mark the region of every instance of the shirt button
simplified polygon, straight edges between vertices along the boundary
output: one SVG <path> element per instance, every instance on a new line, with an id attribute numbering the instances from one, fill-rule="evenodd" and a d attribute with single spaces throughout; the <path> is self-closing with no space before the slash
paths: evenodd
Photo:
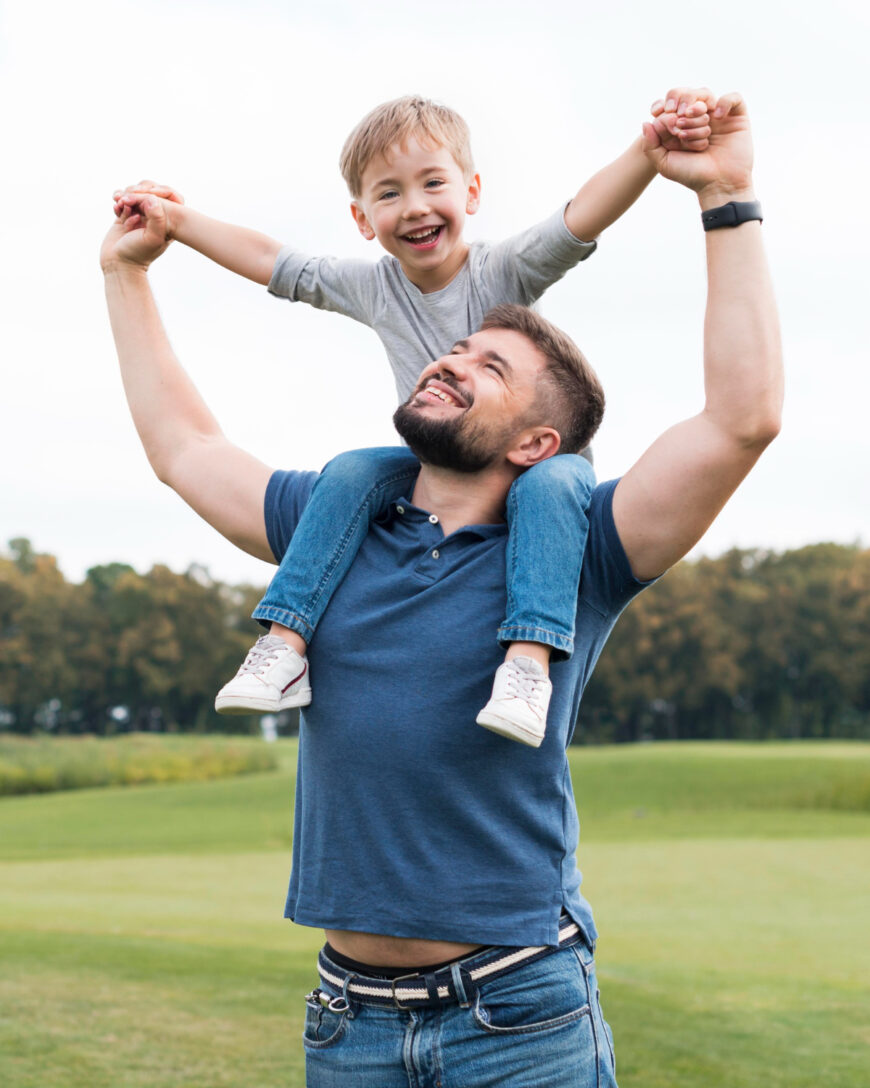
<path id="1" fill-rule="evenodd" d="M 399 514 L 403 514 L 405 513 L 405 509 L 402 505 L 397 505 L 396 509 Z"/>
<path id="2" fill-rule="evenodd" d="M 439 519 L 436 515 L 430 513 L 428 521 L 433 524 L 437 524 Z"/>
<path id="3" fill-rule="evenodd" d="M 440 557 L 440 553 L 438 549 L 434 549 L 431 554 L 433 559 L 437 559 Z"/>

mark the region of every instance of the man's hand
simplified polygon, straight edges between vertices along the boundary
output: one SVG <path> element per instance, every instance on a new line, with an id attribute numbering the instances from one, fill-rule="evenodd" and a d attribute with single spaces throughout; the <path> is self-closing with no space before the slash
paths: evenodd
<path id="1" fill-rule="evenodd" d="M 657 110 L 661 103 L 656 103 L 653 108 L 654 120 L 643 125 L 645 153 L 660 174 L 697 192 L 703 207 L 712 207 L 732 199 L 744 197 L 751 190 L 753 153 L 749 121 L 744 101 L 739 93 L 733 92 L 711 102 L 709 143 L 706 149 L 681 150 L 674 146 L 672 127 L 679 131 L 672 111 Z M 668 106 L 679 91 L 668 94 Z"/>
<path id="2" fill-rule="evenodd" d="M 100 254 L 101 266 L 104 272 L 123 267 L 145 269 L 165 251 L 172 239 L 163 202 L 159 198 L 151 196 L 141 196 L 135 204 L 125 206 L 104 239 Z"/>
<path id="3" fill-rule="evenodd" d="M 116 217 L 128 233 L 140 228 L 147 228 L 146 216 L 143 203 L 146 197 L 151 197 L 153 202 L 151 217 L 153 229 L 162 229 L 166 243 L 175 237 L 176 225 L 173 205 L 184 205 L 184 197 L 170 186 L 147 179 L 143 179 L 135 185 L 116 190 L 113 194 L 113 209 Z M 158 228 L 158 221 L 161 211 L 165 222 Z M 153 259 L 160 253 L 155 253 Z"/>

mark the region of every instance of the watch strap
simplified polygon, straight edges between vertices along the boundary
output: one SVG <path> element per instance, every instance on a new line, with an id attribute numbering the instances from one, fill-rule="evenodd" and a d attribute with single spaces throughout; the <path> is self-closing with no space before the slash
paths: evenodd
<path id="1" fill-rule="evenodd" d="M 753 220 L 763 221 L 760 201 L 737 202 L 733 201 L 720 206 L 703 211 L 701 216 L 704 232 L 725 227 L 735 227 L 745 222 Z"/>

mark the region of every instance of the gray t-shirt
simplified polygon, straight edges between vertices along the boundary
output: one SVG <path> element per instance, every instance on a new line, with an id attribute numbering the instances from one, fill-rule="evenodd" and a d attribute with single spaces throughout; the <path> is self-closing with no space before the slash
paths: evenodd
<path id="1" fill-rule="evenodd" d="M 532 304 L 552 284 L 596 249 L 596 243 L 579 241 L 565 225 L 563 205 L 554 215 L 521 233 L 499 243 L 473 242 L 466 262 L 454 279 L 442 290 L 425 294 L 407 279 L 397 259 L 387 255 L 377 262 L 308 256 L 286 246 L 278 254 L 268 290 L 273 295 L 343 314 L 373 328 L 383 343 L 393 372 L 400 403 L 407 400 L 423 368 L 480 327 L 485 312 L 500 303 Z"/>

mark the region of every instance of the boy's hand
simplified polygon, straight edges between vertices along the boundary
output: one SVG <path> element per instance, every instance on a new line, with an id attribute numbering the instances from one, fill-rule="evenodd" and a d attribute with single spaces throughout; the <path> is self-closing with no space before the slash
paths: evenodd
<path id="1" fill-rule="evenodd" d="M 100 253 L 101 266 L 104 273 L 121 267 L 147 269 L 150 264 L 165 251 L 171 241 L 163 201 L 153 196 L 140 195 L 134 209 L 125 205 L 110 229 L 103 242 Z"/>
<path id="2" fill-rule="evenodd" d="M 116 216 L 120 216 L 124 207 L 136 202 L 131 199 L 133 194 L 149 194 L 183 205 L 185 202 L 183 197 L 178 191 L 167 185 L 155 182 L 149 179 L 144 179 L 137 184 L 117 190 L 113 193 L 114 211 Z"/>
<path id="3" fill-rule="evenodd" d="M 710 115 L 716 105 L 716 98 L 708 88 L 672 88 L 663 99 L 658 100 L 651 106 L 651 113 L 658 123 L 656 127 L 662 146 L 669 151 L 706 151 L 710 134 Z"/>
<path id="4" fill-rule="evenodd" d="M 644 151 L 662 176 L 678 182 L 699 193 L 703 207 L 739 198 L 751 190 L 753 154 L 750 126 L 745 104 L 740 93 L 733 92 L 719 98 L 711 111 L 709 145 L 705 150 L 697 152 L 671 148 L 670 130 L 660 116 L 644 126 Z"/>

